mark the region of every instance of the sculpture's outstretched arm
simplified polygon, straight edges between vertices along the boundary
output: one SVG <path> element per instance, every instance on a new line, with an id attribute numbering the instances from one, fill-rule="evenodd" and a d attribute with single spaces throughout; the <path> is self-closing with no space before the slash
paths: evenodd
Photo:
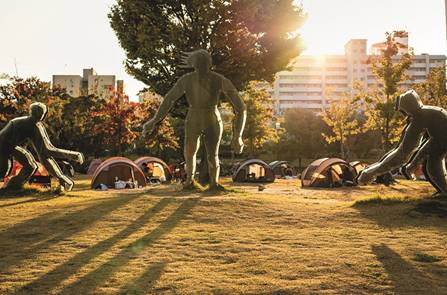
<path id="1" fill-rule="evenodd" d="M 233 108 L 235 115 L 233 122 L 233 139 L 232 143 L 234 148 L 235 148 L 237 153 L 241 153 L 243 148 L 242 135 L 244 130 L 246 119 L 246 108 L 245 104 L 239 94 L 237 90 L 229 79 L 224 78 L 223 85 L 223 90 Z"/>
<path id="2" fill-rule="evenodd" d="M 185 92 L 184 81 L 185 77 L 181 77 L 172 88 L 166 95 L 163 100 L 159 108 L 153 118 L 147 122 L 143 126 L 144 134 L 148 134 L 152 133 L 152 132 L 155 127 L 155 125 L 162 121 L 168 114 L 170 110 L 178 99 L 180 99 Z"/>
<path id="3" fill-rule="evenodd" d="M 43 158 L 53 157 L 59 159 L 65 159 L 75 161 L 82 164 L 84 160 L 82 153 L 77 152 L 58 148 L 54 147 L 49 138 L 44 126 L 40 121 L 36 125 L 36 129 L 34 133 L 33 139 L 33 143 L 36 150 Z"/>
<path id="4" fill-rule="evenodd" d="M 366 183 L 373 179 L 375 176 L 379 175 L 384 174 L 401 166 L 408 162 L 410 158 L 413 154 L 419 145 L 423 134 L 423 129 L 413 122 L 411 122 L 404 131 L 403 136 L 397 148 L 396 148 L 389 153 L 380 161 L 367 167 L 366 169 L 362 171 L 358 178 L 358 183 Z"/>

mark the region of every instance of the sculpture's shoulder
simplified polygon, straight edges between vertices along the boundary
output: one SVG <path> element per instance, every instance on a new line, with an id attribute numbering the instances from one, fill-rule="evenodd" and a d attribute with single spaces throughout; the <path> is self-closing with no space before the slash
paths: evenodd
<path id="1" fill-rule="evenodd" d="M 210 71 L 210 77 L 213 79 L 218 80 L 223 82 L 224 81 L 229 80 L 222 75 L 222 74 L 212 71 Z"/>

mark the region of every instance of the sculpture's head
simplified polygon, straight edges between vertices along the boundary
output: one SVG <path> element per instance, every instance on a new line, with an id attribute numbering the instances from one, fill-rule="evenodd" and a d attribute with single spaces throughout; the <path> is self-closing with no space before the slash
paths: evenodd
<path id="1" fill-rule="evenodd" d="M 201 49 L 196 51 L 188 52 L 184 53 L 183 62 L 182 67 L 189 68 L 194 68 L 197 72 L 201 73 L 205 73 L 209 71 L 212 65 L 212 59 L 210 54 L 205 50 Z"/>
<path id="2" fill-rule="evenodd" d="M 31 104 L 29 108 L 30 115 L 33 119 L 36 122 L 43 121 L 48 112 L 47 106 L 44 104 L 39 102 L 35 102 Z"/>
<path id="3" fill-rule="evenodd" d="M 398 97 L 396 103 L 396 109 L 406 114 L 407 115 L 411 116 L 417 113 L 422 108 L 423 104 L 418 94 L 413 90 L 409 90 L 403 94 Z"/>

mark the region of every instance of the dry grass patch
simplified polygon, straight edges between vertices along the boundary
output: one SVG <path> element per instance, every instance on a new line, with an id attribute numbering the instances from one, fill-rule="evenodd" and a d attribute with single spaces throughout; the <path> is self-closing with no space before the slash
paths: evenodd
<path id="1" fill-rule="evenodd" d="M 199 193 L 181 193 L 177 185 L 151 187 L 137 190 L 121 191 L 90 191 L 88 179 L 80 179 L 75 191 L 49 199 L 42 199 L 38 192 L 22 197 L 0 198 L 0 293 L 11 294 L 261 294 L 447 294 L 447 225 L 443 217 L 422 212 L 412 215 L 421 203 L 434 201 L 444 204 L 443 200 L 429 198 L 433 191 L 427 183 L 405 181 L 393 187 L 373 186 L 327 190 L 300 189 L 298 181 L 281 180 L 267 186 L 263 192 L 258 192 L 256 184 L 232 186 L 227 178 L 224 184 L 237 190 L 215 196 Z"/>

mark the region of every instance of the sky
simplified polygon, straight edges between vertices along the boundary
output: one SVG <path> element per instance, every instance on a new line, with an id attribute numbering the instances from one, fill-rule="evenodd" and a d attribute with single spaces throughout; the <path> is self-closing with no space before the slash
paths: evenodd
<path id="1" fill-rule="evenodd" d="M 92 67 L 100 74 L 112 74 L 125 81 L 127 92 L 132 99 L 136 99 L 136 95 L 145 85 L 126 74 L 124 66 L 125 54 L 109 24 L 107 14 L 116 0 L 0 0 L 0 72 L 15 76 L 16 72 L 22 77 L 36 76 L 43 80 L 50 81 L 53 74 L 82 74 L 82 69 Z M 383 41 L 385 32 L 400 29 L 410 31 L 409 42 L 416 53 L 447 54 L 444 0 L 297 0 L 296 4 L 301 2 L 309 18 L 299 31 L 308 47 L 302 54 L 343 54 L 344 45 L 349 39 L 356 38 L 368 39 L 368 44 Z"/>

